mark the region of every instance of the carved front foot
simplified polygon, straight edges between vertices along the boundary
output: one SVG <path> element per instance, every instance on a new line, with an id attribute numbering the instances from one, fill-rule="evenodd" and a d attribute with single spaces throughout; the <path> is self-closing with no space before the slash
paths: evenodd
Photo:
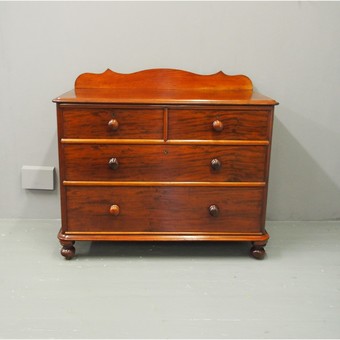
<path id="1" fill-rule="evenodd" d="M 261 260 L 265 257 L 266 253 L 264 248 L 267 242 L 259 241 L 261 242 L 252 242 L 253 245 L 250 251 L 251 256 L 255 258 L 255 259 L 259 259 Z"/>
<path id="2" fill-rule="evenodd" d="M 65 241 L 63 240 L 59 242 L 63 245 L 61 246 L 63 246 L 61 250 L 61 255 L 65 257 L 66 260 L 68 260 L 72 259 L 75 255 L 75 247 L 73 246 L 75 242 L 73 241 Z"/>

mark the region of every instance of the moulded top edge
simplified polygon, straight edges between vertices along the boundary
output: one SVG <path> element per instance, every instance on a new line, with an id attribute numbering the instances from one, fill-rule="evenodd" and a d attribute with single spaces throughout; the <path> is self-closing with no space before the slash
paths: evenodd
<path id="1" fill-rule="evenodd" d="M 179 91 L 171 90 L 163 91 L 156 89 L 140 92 L 140 91 L 125 89 L 81 89 L 70 91 L 54 99 L 53 102 L 60 103 L 96 103 L 119 104 L 161 104 L 166 105 L 177 104 L 224 105 L 277 105 L 278 103 L 274 100 L 259 93 L 251 91 Z"/>

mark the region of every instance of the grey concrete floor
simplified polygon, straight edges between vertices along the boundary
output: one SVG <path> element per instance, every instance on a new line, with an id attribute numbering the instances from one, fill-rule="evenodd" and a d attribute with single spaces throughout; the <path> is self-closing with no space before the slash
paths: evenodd
<path id="1" fill-rule="evenodd" d="M 271 236 L 267 248 L 267 259 L 260 261 L 248 257 L 249 243 L 106 243 L 77 242 L 76 246 L 78 257 L 68 262 L 59 255 L 60 246 L 56 238 L 60 220 L 0 220 L 0 338 L 160 338 L 340 338 L 340 222 L 267 222 L 267 229 Z"/>

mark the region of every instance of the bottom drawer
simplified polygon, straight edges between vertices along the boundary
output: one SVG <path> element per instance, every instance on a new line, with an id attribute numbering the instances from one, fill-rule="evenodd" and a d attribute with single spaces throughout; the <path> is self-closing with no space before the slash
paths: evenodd
<path id="1" fill-rule="evenodd" d="M 261 218 L 264 195 L 263 187 L 246 188 L 214 187 L 75 187 L 66 187 L 67 221 L 67 232 L 171 232 L 215 232 L 258 233 L 262 231 Z"/>

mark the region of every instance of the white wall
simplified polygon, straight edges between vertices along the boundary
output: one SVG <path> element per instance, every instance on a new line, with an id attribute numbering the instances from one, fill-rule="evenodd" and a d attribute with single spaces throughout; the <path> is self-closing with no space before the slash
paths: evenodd
<path id="1" fill-rule="evenodd" d="M 0 2 L 0 161 L 1 198 L 0 217 L 60 218 L 58 192 L 24 191 L 20 184 L 20 170 L 22 165 L 58 165 L 55 110 L 52 98 L 72 88 L 76 76 L 84 72 L 101 72 L 108 68 L 120 72 L 133 72 L 143 69 L 160 67 L 177 68 L 205 74 L 214 73 L 220 70 L 230 74 L 242 73 L 250 76 L 257 90 L 279 101 L 276 113 L 273 145 L 268 212 L 268 220 L 312 220 L 340 218 L 340 114 L 338 104 L 340 94 L 340 2 L 335 2 Z"/>

